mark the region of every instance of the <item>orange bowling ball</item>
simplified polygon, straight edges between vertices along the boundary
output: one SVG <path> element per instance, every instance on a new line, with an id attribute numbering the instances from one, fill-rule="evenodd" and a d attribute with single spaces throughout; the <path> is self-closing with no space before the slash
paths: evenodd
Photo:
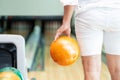
<path id="1" fill-rule="evenodd" d="M 56 40 L 51 43 L 50 48 L 50 54 L 53 60 L 60 65 L 65 66 L 69 65 L 75 62 L 78 58 L 80 54 L 80 50 L 79 46 L 77 42 L 74 38 L 65 36 L 61 36 L 63 37 L 60 37 Z"/>

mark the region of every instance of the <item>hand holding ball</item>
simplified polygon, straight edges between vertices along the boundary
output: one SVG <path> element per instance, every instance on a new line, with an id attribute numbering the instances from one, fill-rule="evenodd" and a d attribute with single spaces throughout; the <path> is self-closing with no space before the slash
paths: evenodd
<path id="1" fill-rule="evenodd" d="M 56 40 L 51 43 L 50 48 L 50 54 L 53 60 L 60 65 L 65 66 L 69 65 L 75 62 L 78 58 L 80 53 L 80 49 L 78 44 L 76 40 L 74 38 L 65 36 L 61 36 L 63 37 L 60 37 Z"/>

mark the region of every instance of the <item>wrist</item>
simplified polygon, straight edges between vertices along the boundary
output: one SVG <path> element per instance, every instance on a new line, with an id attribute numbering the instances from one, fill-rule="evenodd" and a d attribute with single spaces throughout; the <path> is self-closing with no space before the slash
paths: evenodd
<path id="1" fill-rule="evenodd" d="M 70 23 L 69 22 L 65 22 L 61 24 L 65 27 L 70 27 Z"/>
<path id="2" fill-rule="evenodd" d="M 63 22 L 61 23 L 66 24 L 70 24 L 71 20 L 63 20 Z"/>

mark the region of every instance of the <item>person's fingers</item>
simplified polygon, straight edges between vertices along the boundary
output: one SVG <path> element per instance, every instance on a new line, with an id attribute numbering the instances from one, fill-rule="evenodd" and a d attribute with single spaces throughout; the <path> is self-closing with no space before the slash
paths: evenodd
<path id="1" fill-rule="evenodd" d="M 59 36 L 59 34 L 57 32 L 54 39 L 54 42 Z"/>
<path id="2" fill-rule="evenodd" d="M 70 32 L 71 30 L 70 29 L 63 26 L 61 26 L 56 32 L 55 36 L 54 41 L 63 33 L 70 37 Z"/>
<path id="3" fill-rule="evenodd" d="M 70 36 L 71 31 L 69 29 L 66 33 L 66 34 L 69 38 Z"/>
<path id="4" fill-rule="evenodd" d="M 55 40 L 60 36 L 62 32 L 61 29 L 58 29 L 55 36 L 54 40 Z"/>
<path id="5" fill-rule="evenodd" d="M 68 30 L 64 31 L 64 34 L 66 34 L 66 36 L 70 37 L 71 30 L 70 29 L 66 29 Z"/>

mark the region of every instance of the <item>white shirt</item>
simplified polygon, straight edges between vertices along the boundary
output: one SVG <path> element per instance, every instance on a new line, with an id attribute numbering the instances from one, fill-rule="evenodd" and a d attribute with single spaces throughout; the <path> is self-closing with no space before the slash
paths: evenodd
<path id="1" fill-rule="evenodd" d="M 67 5 L 78 5 L 82 7 L 96 7 L 94 6 L 103 7 L 110 7 L 117 8 L 115 7 L 119 8 L 118 7 L 120 8 L 120 0 L 60 0 L 61 2 L 64 6 Z"/>
<path id="2" fill-rule="evenodd" d="M 78 5 L 78 0 L 60 0 L 61 2 L 64 6 L 67 5 Z"/>

